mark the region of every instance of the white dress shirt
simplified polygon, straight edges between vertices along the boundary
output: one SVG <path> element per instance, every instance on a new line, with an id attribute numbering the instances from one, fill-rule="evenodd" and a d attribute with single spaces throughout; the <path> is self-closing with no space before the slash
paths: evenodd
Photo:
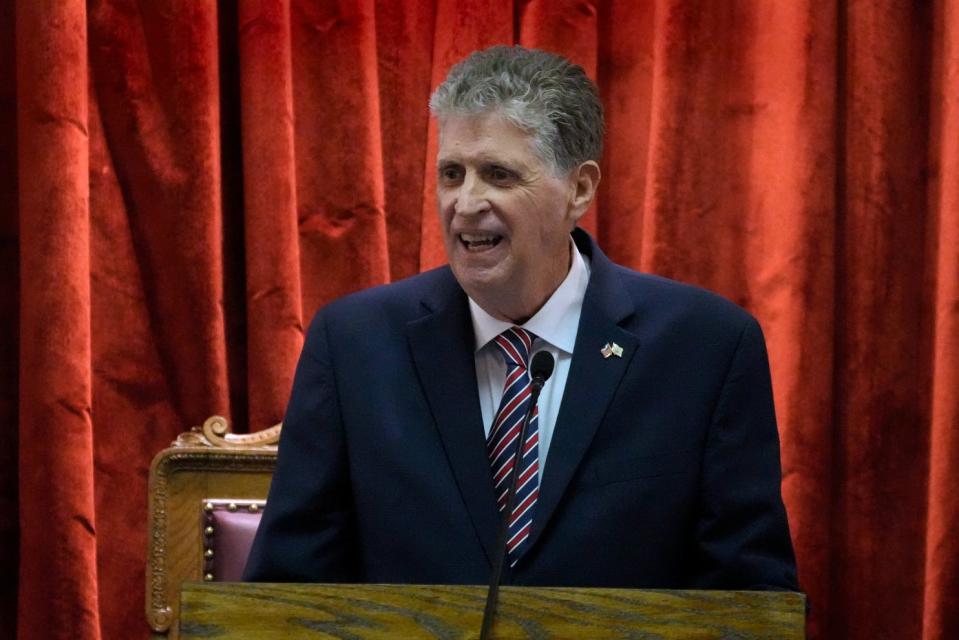
<path id="1" fill-rule="evenodd" d="M 587 261 L 571 241 L 573 260 L 566 278 L 536 314 L 521 326 L 538 337 L 533 343 L 532 354 L 542 350 L 549 351 L 555 360 L 554 371 L 542 390 L 538 403 L 538 412 L 540 479 L 544 470 L 547 456 L 568 375 L 585 293 L 588 284 L 590 271 Z M 485 433 L 487 437 L 502 397 L 506 374 L 506 368 L 500 350 L 491 341 L 499 334 L 515 325 L 492 317 L 470 298 L 469 303 L 475 339 L 475 363 L 479 397 Z"/>

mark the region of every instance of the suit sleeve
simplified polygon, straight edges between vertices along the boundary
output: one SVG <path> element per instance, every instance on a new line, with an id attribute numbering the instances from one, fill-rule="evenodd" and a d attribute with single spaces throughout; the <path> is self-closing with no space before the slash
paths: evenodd
<path id="1" fill-rule="evenodd" d="M 781 497 L 781 472 L 779 443 L 766 348 L 760 326 L 750 317 L 741 334 L 726 375 L 708 432 L 703 461 L 701 502 L 696 532 L 698 549 L 702 555 L 693 583 L 694 588 L 798 590 L 795 561 L 785 510 Z"/>
<path id="2" fill-rule="evenodd" d="M 282 429 L 277 462 L 265 508 L 244 573 L 244 580 L 282 582 L 338 582 L 357 581 L 355 530 L 345 437 L 338 404 L 335 378 L 329 345 L 327 320 L 322 310 L 313 321 L 297 367 L 291 396 Z"/>

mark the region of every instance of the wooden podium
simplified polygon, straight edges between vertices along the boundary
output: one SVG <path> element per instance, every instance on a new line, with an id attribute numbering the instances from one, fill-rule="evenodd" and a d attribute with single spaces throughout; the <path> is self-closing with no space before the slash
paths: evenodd
<path id="1" fill-rule="evenodd" d="M 477 639 L 486 595 L 486 586 L 278 584 L 249 583 L 183 583 L 180 606 L 180 639 L 296 640 L 300 638 L 387 639 L 424 638 Z M 585 639 L 634 638 L 677 639 L 766 638 L 802 640 L 805 636 L 805 595 L 788 592 L 694 591 L 521 587 L 503 586 L 492 636 L 497 639 L 544 638 Z"/>

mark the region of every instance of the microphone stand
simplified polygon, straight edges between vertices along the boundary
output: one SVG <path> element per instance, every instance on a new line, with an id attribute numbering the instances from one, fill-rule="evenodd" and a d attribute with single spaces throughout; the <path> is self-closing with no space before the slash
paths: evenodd
<path id="1" fill-rule="evenodd" d="M 524 419 L 518 439 L 517 450 L 515 454 L 510 484 L 504 516 L 500 524 L 497 545 L 497 554 L 490 580 L 481 628 L 480 640 L 488 640 L 495 614 L 499 588 L 506 556 L 506 544 L 510 517 L 513 511 L 519 476 L 518 468 L 522 459 L 522 453 L 526 438 L 526 434 L 541 391 L 552 370 L 552 361 L 545 375 L 541 371 L 533 376 L 531 383 L 531 403 Z"/>

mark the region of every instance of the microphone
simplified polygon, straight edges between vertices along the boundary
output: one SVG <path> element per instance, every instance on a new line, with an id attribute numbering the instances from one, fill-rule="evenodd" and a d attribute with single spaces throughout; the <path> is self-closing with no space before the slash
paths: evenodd
<path id="1" fill-rule="evenodd" d="M 536 400 L 545 383 L 549 378 L 553 371 L 555 362 L 553 356 L 547 351 L 542 350 L 533 355 L 530 367 L 530 371 L 532 379 L 532 385 L 536 394 L 533 398 L 533 406 L 535 406 Z"/>
<path id="2" fill-rule="evenodd" d="M 519 475 L 520 464 L 514 463 L 510 476 L 512 476 L 505 509 L 500 525 L 497 546 L 497 557 L 493 564 L 481 628 L 480 640 L 488 640 L 494 618 L 503 567 L 506 557 L 508 523 L 513 510 Z M 518 439 L 517 448 L 514 458 L 519 455 L 526 440 L 526 434 L 542 388 L 553 372 L 555 362 L 553 356 L 547 351 L 541 350 L 532 357 L 529 369 L 531 377 L 531 401 L 523 422 Z"/>

